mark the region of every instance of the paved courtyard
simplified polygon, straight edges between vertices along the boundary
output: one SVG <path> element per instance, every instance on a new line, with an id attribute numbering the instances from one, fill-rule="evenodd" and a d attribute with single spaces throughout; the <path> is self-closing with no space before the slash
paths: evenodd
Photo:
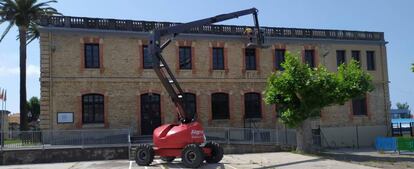
<path id="1" fill-rule="evenodd" d="M 331 169 L 333 168 L 338 169 L 372 169 L 374 168 L 350 163 L 327 159 L 314 156 L 308 156 L 286 152 L 278 152 L 276 153 L 246 154 L 234 155 L 225 155 L 223 160 L 218 164 L 206 164 L 202 166 L 202 168 L 209 169 L 220 169 L 224 168 L 233 169 L 268 168 L 297 169 L 318 169 L 322 168 Z M 180 158 L 171 163 L 166 163 L 156 158 L 152 166 L 145 167 L 139 166 L 138 167 L 134 161 L 121 160 L 101 161 L 78 162 L 45 164 L 24 165 L 2 166 L 0 168 L 11 169 L 43 169 L 47 168 L 54 169 L 147 169 L 158 168 L 163 169 L 174 168 L 178 169 L 181 168 L 185 168 L 180 162 Z"/>

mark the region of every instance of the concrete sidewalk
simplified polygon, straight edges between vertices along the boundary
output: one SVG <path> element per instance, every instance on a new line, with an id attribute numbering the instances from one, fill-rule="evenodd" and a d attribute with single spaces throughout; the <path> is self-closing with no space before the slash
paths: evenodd
<path id="1" fill-rule="evenodd" d="M 327 159 L 319 157 L 309 156 L 285 152 L 279 152 L 275 153 L 246 154 L 230 155 L 225 155 L 224 159 L 218 164 L 205 164 L 200 168 L 209 169 L 223 168 L 236 169 L 245 169 L 260 168 L 264 169 L 271 168 L 294 169 L 347 169 L 373 169 L 375 168 L 350 163 Z M 151 166 L 145 167 L 141 166 L 137 166 L 135 162 L 124 160 L 102 161 L 77 162 L 67 163 L 40 164 L 28 165 L 1 166 L 0 168 L 11 169 L 42 169 L 46 168 L 55 169 L 140 169 L 159 168 L 163 169 L 170 168 L 185 168 L 180 162 L 180 158 L 171 163 L 165 163 L 158 159 L 156 159 Z"/>

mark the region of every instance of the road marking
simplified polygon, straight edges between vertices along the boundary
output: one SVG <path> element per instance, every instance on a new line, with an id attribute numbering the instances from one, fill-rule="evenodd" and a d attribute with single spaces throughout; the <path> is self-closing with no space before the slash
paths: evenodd
<path id="1" fill-rule="evenodd" d="M 184 168 L 180 168 L 182 167 L 177 164 L 173 163 L 170 164 L 172 164 L 179 168 L 179 169 L 183 169 Z"/>
<path id="2" fill-rule="evenodd" d="M 224 164 L 224 165 L 234 169 L 238 169 L 237 168 L 232 166 L 228 164 Z"/>
<path id="3" fill-rule="evenodd" d="M 129 169 L 133 168 L 132 167 L 132 161 L 130 161 L 129 164 Z"/>
<path id="4" fill-rule="evenodd" d="M 168 169 L 169 167 L 162 163 L 164 161 L 160 160 L 156 160 L 154 161 L 158 163 L 156 164 L 159 164 L 162 169 Z"/>

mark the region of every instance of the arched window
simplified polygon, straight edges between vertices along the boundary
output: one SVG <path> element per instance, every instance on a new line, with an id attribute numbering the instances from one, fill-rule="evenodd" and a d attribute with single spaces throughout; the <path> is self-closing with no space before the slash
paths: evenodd
<path id="1" fill-rule="evenodd" d="M 246 93 L 244 96 L 245 115 L 245 118 L 261 118 L 261 97 L 260 93 Z"/>
<path id="2" fill-rule="evenodd" d="M 82 119 L 83 123 L 103 123 L 104 121 L 104 96 L 100 94 L 87 94 L 82 96 Z"/>
<path id="3" fill-rule="evenodd" d="M 213 93 L 211 97 L 211 99 L 212 119 L 229 119 L 229 95 L 226 93 Z"/>
<path id="4" fill-rule="evenodd" d="M 193 119 L 197 112 L 195 111 L 197 110 L 196 105 L 196 95 L 192 93 L 184 93 L 183 98 L 183 102 L 185 111 L 189 114 L 192 119 Z"/>

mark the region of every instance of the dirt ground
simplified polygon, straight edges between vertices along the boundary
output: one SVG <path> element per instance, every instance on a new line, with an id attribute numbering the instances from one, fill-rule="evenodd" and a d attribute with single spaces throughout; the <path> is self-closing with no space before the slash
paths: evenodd
<path id="1" fill-rule="evenodd" d="M 414 168 L 414 153 L 406 152 L 401 152 L 400 154 L 397 152 L 378 152 L 373 149 L 362 149 L 358 150 L 352 149 L 339 149 L 335 150 L 328 150 L 319 155 L 322 157 L 334 160 L 342 161 L 362 165 L 380 168 L 393 169 L 399 169 Z"/>

